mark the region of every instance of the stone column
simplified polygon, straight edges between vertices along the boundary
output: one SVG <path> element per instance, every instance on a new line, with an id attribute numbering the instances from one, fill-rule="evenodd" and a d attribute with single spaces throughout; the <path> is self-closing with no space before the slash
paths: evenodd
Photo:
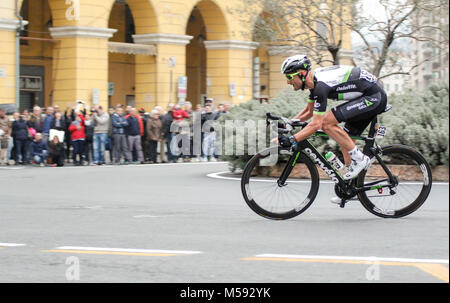
<path id="1" fill-rule="evenodd" d="M 159 33 L 155 34 L 145 34 L 133 35 L 135 43 L 144 44 L 151 44 L 156 46 L 157 57 L 136 55 L 136 106 L 143 107 L 147 110 L 152 110 L 156 104 L 164 108 L 170 103 L 178 103 L 177 91 L 178 77 L 186 75 L 186 46 L 193 36 Z"/>
<path id="2" fill-rule="evenodd" d="M 216 106 L 221 103 L 238 104 L 252 99 L 252 66 L 253 50 L 257 49 L 258 43 L 249 41 L 231 40 L 216 40 L 212 41 L 205 41 L 205 45 L 207 54 L 207 96 L 213 98 Z M 230 96 L 231 91 L 236 96 Z"/>
<path id="3" fill-rule="evenodd" d="M 19 20 L 0 19 L 0 39 L 1 43 L 0 50 L 0 104 L 16 104 L 16 78 L 17 74 L 16 67 L 16 31 L 19 26 Z"/>
<path id="4" fill-rule="evenodd" d="M 76 100 L 80 99 L 90 106 L 97 104 L 107 110 L 108 102 L 107 88 L 108 78 L 108 48 L 107 44 L 108 40 L 112 36 L 116 29 L 80 26 L 50 27 L 51 36 L 59 41 L 55 43 L 53 57 L 53 79 L 54 83 L 53 100 L 53 104 L 65 109 L 69 104 L 74 105 Z"/>

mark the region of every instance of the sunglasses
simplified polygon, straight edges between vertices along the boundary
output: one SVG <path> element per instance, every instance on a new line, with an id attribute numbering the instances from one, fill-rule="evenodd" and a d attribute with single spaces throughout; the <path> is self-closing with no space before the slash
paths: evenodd
<path id="1" fill-rule="evenodd" d="M 301 74 L 299 73 L 301 72 L 298 72 L 290 74 L 285 74 L 287 79 L 290 81 L 295 77 L 295 75 Z"/>

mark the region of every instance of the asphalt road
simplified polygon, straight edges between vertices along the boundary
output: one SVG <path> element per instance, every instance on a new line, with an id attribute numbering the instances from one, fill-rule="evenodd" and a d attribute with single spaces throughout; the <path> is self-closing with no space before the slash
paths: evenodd
<path id="1" fill-rule="evenodd" d="M 448 282 L 449 236 L 449 187 L 447 183 L 434 184 L 428 201 L 414 214 L 402 219 L 381 219 L 368 212 L 356 200 L 342 209 L 328 201 L 333 191 L 330 182 L 323 183 L 316 201 L 304 214 L 286 221 L 272 221 L 258 216 L 249 209 L 242 198 L 239 181 L 214 178 L 206 175 L 227 170 L 227 165 L 223 163 L 187 164 L 45 168 L 0 168 L 0 282 L 262 282 L 360 282 L 364 283 L 419 282 Z"/>

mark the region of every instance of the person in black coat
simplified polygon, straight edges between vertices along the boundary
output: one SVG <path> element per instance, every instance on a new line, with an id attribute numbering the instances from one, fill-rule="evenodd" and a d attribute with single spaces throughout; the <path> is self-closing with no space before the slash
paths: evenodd
<path id="1" fill-rule="evenodd" d="M 171 132 L 170 133 L 170 128 L 172 124 L 174 119 L 173 116 L 174 105 L 173 104 L 169 104 L 168 110 L 166 114 L 164 114 L 161 118 L 162 125 L 163 141 L 165 142 L 167 149 L 167 158 L 168 162 L 173 162 L 177 158 L 171 153 L 170 144 L 173 136 Z"/>
<path id="2" fill-rule="evenodd" d="M 58 136 L 54 136 L 50 142 L 48 146 L 49 148 L 50 157 L 52 162 L 52 166 L 57 166 L 59 167 L 64 166 L 64 156 L 65 154 L 64 145 L 61 141 L 60 143 Z"/>
<path id="3" fill-rule="evenodd" d="M 15 120 L 12 124 L 12 137 L 14 138 L 15 150 L 15 164 L 29 164 L 28 154 L 28 150 L 30 146 L 29 134 L 28 128 L 31 127 L 30 123 L 24 119 L 24 115 L 20 114 L 19 118 Z"/>
<path id="4" fill-rule="evenodd" d="M 91 164 L 91 160 L 93 160 L 93 145 L 94 127 L 94 122 L 92 119 L 91 115 L 87 114 L 85 117 L 85 128 L 86 140 L 84 156 L 85 156 L 85 161 L 87 161 L 88 165 Z"/>
<path id="5" fill-rule="evenodd" d="M 64 116 L 59 112 L 57 112 L 56 111 L 55 116 L 50 125 L 50 129 L 55 129 L 59 131 L 63 131 L 66 132 L 67 130 L 66 120 Z"/>

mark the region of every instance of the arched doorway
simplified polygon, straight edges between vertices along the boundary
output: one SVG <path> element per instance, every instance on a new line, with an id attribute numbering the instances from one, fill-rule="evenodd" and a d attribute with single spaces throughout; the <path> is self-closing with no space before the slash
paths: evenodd
<path id="1" fill-rule="evenodd" d="M 118 46 L 108 53 L 108 106 L 117 106 L 118 104 L 136 106 L 135 99 L 135 56 L 131 51 L 127 51 L 125 45 L 121 52 Z M 135 28 L 132 13 L 126 1 L 118 1 L 116 0 L 111 10 L 108 27 L 114 29 L 118 30 L 109 41 L 117 43 L 133 43 L 133 36 L 135 33 Z M 119 46 L 122 44 L 114 44 Z"/>
<path id="2" fill-rule="evenodd" d="M 204 43 L 207 37 L 206 34 L 206 27 L 202 16 L 197 6 L 192 11 L 188 21 L 186 35 L 193 36 L 192 40 L 190 42 L 186 47 L 186 65 L 187 85 L 188 87 L 186 100 L 191 102 L 195 108 L 196 104 L 201 104 L 207 92 L 206 81 L 206 49 Z"/>
<path id="3" fill-rule="evenodd" d="M 186 35 L 193 36 L 186 48 L 187 100 L 194 105 L 202 104 L 205 97 L 218 97 L 223 100 L 228 91 L 230 57 L 227 47 L 223 48 L 219 47 L 208 49 L 207 42 L 216 42 L 222 45 L 221 41 L 228 42 L 230 38 L 228 26 L 222 8 L 212 0 L 203 0 L 196 3 L 191 12 L 186 25 Z"/>
<path id="4" fill-rule="evenodd" d="M 151 1 L 147 0 L 143 1 L 139 0 L 114 0 L 111 9 L 108 26 L 110 28 L 117 29 L 117 31 L 108 43 L 109 57 L 109 83 L 110 105 L 116 105 L 118 104 L 129 105 L 139 108 L 143 107 L 148 111 L 157 103 L 156 94 L 156 49 L 150 37 L 158 32 L 158 27 L 157 18 Z"/>
<path id="5" fill-rule="evenodd" d="M 28 23 L 20 34 L 20 90 L 19 111 L 26 109 L 30 110 L 36 105 L 42 107 L 46 107 L 53 104 L 52 96 L 53 84 L 52 76 L 53 54 L 53 39 L 51 38 L 49 29 L 53 24 L 51 11 L 48 0 L 23 0 L 20 10 L 21 17 Z"/>

